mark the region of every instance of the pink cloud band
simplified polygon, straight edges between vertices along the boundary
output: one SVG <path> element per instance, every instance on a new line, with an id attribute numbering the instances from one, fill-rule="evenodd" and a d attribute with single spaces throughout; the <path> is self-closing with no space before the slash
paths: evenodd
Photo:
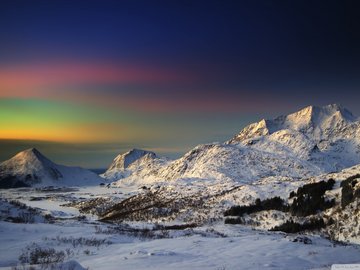
<path id="1" fill-rule="evenodd" d="M 147 67 L 124 66 L 109 64 L 89 63 L 64 62 L 62 63 L 55 63 L 7 66 L 0 66 L 0 78 L 1 96 L 14 96 L 14 91 L 19 95 L 23 94 L 28 97 L 29 90 L 32 94 L 36 93 L 35 87 L 41 92 L 40 88 L 49 87 L 55 87 L 71 85 L 92 84 L 162 84 L 178 82 L 191 79 L 185 75 L 182 75 L 176 72 Z"/>

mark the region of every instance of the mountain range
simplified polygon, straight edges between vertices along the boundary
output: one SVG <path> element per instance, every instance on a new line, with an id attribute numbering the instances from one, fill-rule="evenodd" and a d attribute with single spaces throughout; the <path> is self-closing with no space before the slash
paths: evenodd
<path id="1" fill-rule="evenodd" d="M 35 185 L 80 185 L 92 183 L 99 183 L 104 179 L 109 182 L 125 183 L 142 185 L 157 182 L 171 182 L 181 179 L 201 180 L 206 182 L 225 183 L 251 183 L 260 179 L 275 177 L 297 179 L 335 172 L 360 163 L 360 121 L 348 110 L 337 104 L 333 104 L 322 107 L 309 106 L 297 112 L 281 116 L 271 120 L 262 119 L 258 122 L 248 125 L 232 138 L 225 142 L 200 145 L 191 150 L 177 160 L 171 160 L 157 156 L 154 152 L 138 149 L 133 149 L 117 156 L 101 178 L 88 170 L 55 164 L 44 156 L 37 149 L 29 149 L 19 153 L 11 159 L 0 164 L 0 182 L 2 187 L 11 187 Z"/>
<path id="2" fill-rule="evenodd" d="M 258 122 L 248 125 L 231 139 L 223 143 L 216 143 L 201 145 L 196 147 L 177 160 L 172 161 L 157 157 L 154 153 L 150 154 L 146 151 L 134 150 L 118 156 L 103 176 L 112 181 L 117 180 L 138 183 L 148 183 L 154 181 L 172 181 L 185 178 L 209 180 L 220 182 L 250 183 L 262 178 L 273 177 L 288 177 L 296 179 L 318 175 L 325 173 L 335 172 L 360 163 L 360 121 L 350 111 L 337 104 L 333 104 L 321 107 L 309 106 L 297 112 L 270 120 L 263 119 Z M 124 160 L 124 155 L 133 162 L 126 167 L 113 165 L 119 160 Z"/>

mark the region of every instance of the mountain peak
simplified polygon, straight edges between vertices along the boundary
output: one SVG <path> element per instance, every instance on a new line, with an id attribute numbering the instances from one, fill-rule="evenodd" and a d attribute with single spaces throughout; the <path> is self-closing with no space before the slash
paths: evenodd
<path id="1" fill-rule="evenodd" d="M 156 158 L 156 154 L 153 152 L 145 150 L 134 148 L 122 154 L 119 154 L 113 161 L 108 170 L 119 169 L 124 170 L 134 162 L 139 159 L 145 156 L 149 156 L 151 158 Z"/>
<path id="2" fill-rule="evenodd" d="M 23 162 L 27 161 L 28 162 L 33 162 L 37 161 L 49 163 L 52 163 L 49 159 L 44 156 L 40 151 L 35 148 L 29 148 L 16 154 L 12 159 L 20 161 L 18 160 L 20 160 Z"/>
<path id="3" fill-rule="evenodd" d="M 151 153 L 155 154 L 153 152 L 141 149 L 135 148 L 132 149 L 125 153 L 126 154 L 136 155 L 137 154 Z"/>
<path id="4" fill-rule="evenodd" d="M 256 123 L 251 124 L 246 127 L 237 135 L 229 143 L 269 135 L 280 130 L 284 130 L 287 129 L 299 131 L 309 135 L 316 130 L 317 134 L 323 134 L 323 131 L 335 129 L 358 120 L 349 110 L 338 104 L 331 104 L 324 106 L 308 106 L 296 112 L 286 115 L 280 116 L 272 120 L 262 120 Z"/>
<path id="5" fill-rule="evenodd" d="M 320 126 L 327 122 L 331 120 L 334 123 L 343 121 L 348 122 L 352 122 L 356 120 L 356 119 L 351 112 L 342 106 L 338 104 L 331 104 L 324 106 L 309 106 L 304 108 L 297 112 L 284 116 L 276 118 L 274 121 L 275 122 L 292 126 L 306 126 L 310 125 L 315 126 Z"/>
<path id="6" fill-rule="evenodd" d="M 62 174 L 57 170 L 57 165 L 48 159 L 43 155 L 35 148 L 31 148 L 20 152 L 10 159 L 0 164 L 0 181 L 4 175 L 6 179 L 6 177 L 10 176 L 15 178 L 15 182 L 19 181 L 28 185 L 37 184 L 41 183 L 42 179 L 56 179 L 62 178 Z M 1 185 L 4 183 L 0 183 L 0 187 Z"/>
<path id="7" fill-rule="evenodd" d="M 45 185 L 82 185 L 86 183 L 99 183 L 101 179 L 98 175 L 85 169 L 77 167 L 69 167 L 56 164 L 43 155 L 40 151 L 35 148 L 29 148 L 17 154 L 8 160 L 0 163 L 0 188 L 8 188 L 24 186 L 30 186 L 34 184 Z"/>
<path id="8" fill-rule="evenodd" d="M 325 116 L 330 117 L 334 115 L 338 115 L 342 117 L 345 120 L 349 121 L 353 121 L 356 119 L 355 118 L 352 113 L 341 105 L 339 104 L 328 104 L 330 105 L 322 106 L 308 106 L 301 110 L 297 112 L 291 114 L 286 117 L 297 116 L 298 116 L 312 120 L 315 120 L 321 116 L 323 117 Z"/>
<path id="9" fill-rule="evenodd" d="M 329 104 L 331 105 L 324 106 L 323 109 L 325 109 L 329 111 L 334 113 L 338 113 L 346 120 L 352 122 L 357 120 L 355 116 L 352 113 L 352 112 L 341 105 L 339 104 Z"/>
<path id="10" fill-rule="evenodd" d="M 30 148 L 23 151 L 23 152 L 27 154 L 30 154 L 38 156 L 43 156 L 40 151 L 36 148 Z"/>

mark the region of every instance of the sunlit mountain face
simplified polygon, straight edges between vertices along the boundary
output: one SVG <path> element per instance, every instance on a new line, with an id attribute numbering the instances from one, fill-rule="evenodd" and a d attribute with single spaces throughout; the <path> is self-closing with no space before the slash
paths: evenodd
<path id="1" fill-rule="evenodd" d="M 352 110 L 355 115 L 360 115 L 358 104 L 360 83 L 359 70 L 360 46 L 358 10 L 354 2 L 302 1 L 282 3 L 265 1 L 93 1 L 2 1 L 0 9 L 0 141 L 0 161 L 6 160 L 21 150 L 36 147 L 53 160 L 66 165 L 78 165 L 90 168 L 105 168 L 116 154 L 137 147 L 146 149 L 172 158 L 178 157 L 199 143 L 222 142 L 230 138 L 246 125 L 259 120 L 264 115 L 270 117 L 294 111 L 311 104 L 321 105 L 339 103 Z"/>

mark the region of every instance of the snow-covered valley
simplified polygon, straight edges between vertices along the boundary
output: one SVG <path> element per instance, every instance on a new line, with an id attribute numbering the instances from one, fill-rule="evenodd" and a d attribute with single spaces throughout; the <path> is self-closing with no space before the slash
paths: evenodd
<path id="1" fill-rule="evenodd" d="M 138 192 L 129 188 L 124 194 L 117 194 L 124 189 L 97 187 L 53 192 L 33 189 L 23 190 L 2 190 L 1 195 L 1 205 L 0 238 L 1 242 L 0 269 L 13 269 L 14 265 L 18 265 L 18 269 L 24 269 L 19 258 L 28 251 L 40 247 L 44 250 L 54 249 L 65 254 L 63 262 L 70 261 L 70 264 L 61 263 L 56 265 L 54 269 L 190 269 L 329 269 L 332 263 L 358 263 L 360 249 L 357 245 L 334 242 L 312 233 L 308 234 L 288 234 L 255 229 L 250 226 L 224 224 L 223 220 L 196 227 L 178 229 L 174 227 L 161 228 L 160 224 L 176 224 L 147 221 L 135 221 L 117 224 L 110 224 L 97 221 L 97 215 L 79 213 L 74 207 L 61 206 L 72 200 L 84 200 L 84 198 L 99 198 L 110 197 L 118 201 Z M 23 203 L 37 209 L 34 219 L 12 222 L 3 219 L 7 212 L 5 198 L 10 201 L 16 199 Z M 26 216 L 14 210 L 17 206 L 12 206 L 11 215 L 22 217 Z M 51 215 L 49 220 L 40 219 L 39 216 Z M 34 201 L 34 198 L 43 198 Z"/>

